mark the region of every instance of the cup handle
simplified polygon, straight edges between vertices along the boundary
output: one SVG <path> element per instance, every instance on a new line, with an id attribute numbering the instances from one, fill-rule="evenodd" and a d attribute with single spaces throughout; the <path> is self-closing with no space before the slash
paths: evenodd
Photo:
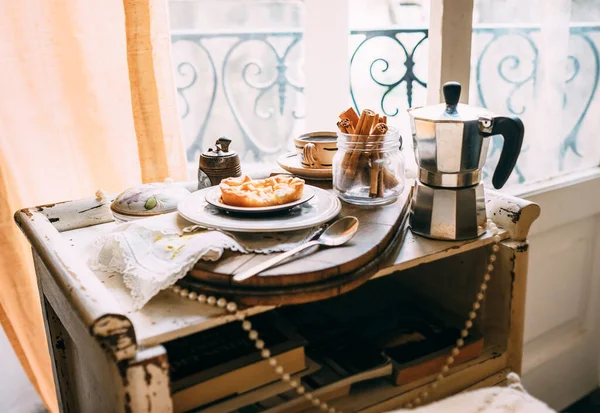
<path id="1" fill-rule="evenodd" d="M 316 146 L 312 143 L 307 143 L 303 148 L 303 163 L 310 168 L 316 168 L 320 167 L 320 163 L 318 159 L 317 150 Z"/>

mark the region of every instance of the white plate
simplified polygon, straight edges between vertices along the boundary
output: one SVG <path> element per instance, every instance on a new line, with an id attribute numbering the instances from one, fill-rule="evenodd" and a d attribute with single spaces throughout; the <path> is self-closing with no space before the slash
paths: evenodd
<path id="1" fill-rule="evenodd" d="M 280 167 L 289 172 L 301 178 L 313 180 L 332 180 L 332 169 L 306 168 L 301 164 L 297 153 L 289 153 L 279 157 L 277 161 Z"/>
<path id="2" fill-rule="evenodd" d="M 330 221 L 337 216 L 341 209 L 341 202 L 334 194 L 319 188 L 311 187 L 315 194 L 313 198 L 307 202 L 292 209 L 286 214 L 255 216 L 232 215 L 210 205 L 205 198 L 207 192 L 214 188 L 210 187 L 195 192 L 180 202 L 178 208 L 179 214 L 189 221 L 208 228 L 214 228 L 234 232 L 278 232 L 291 231 L 314 227 Z"/>
<path id="3" fill-rule="evenodd" d="M 304 188 L 302 197 L 298 200 L 286 204 L 263 207 L 240 207 L 228 205 L 221 201 L 221 191 L 219 186 L 211 187 L 211 190 L 206 192 L 205 200 L 211 205 L 219 209 L 236 213 L 251 214 L 269 213 L 271 212 L 284 211 L 307 202 L 314 197 L 315 193 L 311 186 L 305 185 Z"/>

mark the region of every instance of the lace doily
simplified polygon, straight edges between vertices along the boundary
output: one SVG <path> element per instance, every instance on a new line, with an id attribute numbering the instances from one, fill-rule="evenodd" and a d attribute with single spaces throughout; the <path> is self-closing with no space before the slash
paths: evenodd
<path id="1" fill-rule="evenodd" d="M 320 232 L 322 228 L 317 228 L 281 233 L 238 233 L 234 234 L 213 230 L 208 230 L 184 220 L 176 212 L 120 224 L 112 231 L 103 235 L 93 244 L 89 264 L 93 270 L 122 273 L 125 285 L 129 288 L 136 309 L 141 308 L 160 291 L 167 288 L 183 277 L 199 260 L 214 261 L 218 260 L 226 249 L 246 253 L 269 253 L 289 250 L 312 238 Z"/>

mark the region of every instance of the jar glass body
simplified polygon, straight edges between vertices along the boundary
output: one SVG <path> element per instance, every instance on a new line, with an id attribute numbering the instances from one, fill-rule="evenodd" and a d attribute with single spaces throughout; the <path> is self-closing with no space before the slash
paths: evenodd
<path id="1" fill-rule="evenodd" d="M 401 138 L 397 129 L 391 127 L 385 135 L 352 135 L 339 132 L 337 142 L 338 150 L 332 162 L 333 188 L 341 199 L 349 203 L 364 205 L 380 205 L 392 202 L 402 193 L 405 184 L 404 171 L 405 165 L 404 158 L 401 152 Z"/>

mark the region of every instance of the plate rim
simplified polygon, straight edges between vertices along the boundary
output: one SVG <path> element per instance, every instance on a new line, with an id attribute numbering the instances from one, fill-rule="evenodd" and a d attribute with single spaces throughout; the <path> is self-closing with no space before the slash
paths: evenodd
<path id="1" fill-rule="evenodd" d="M 315 227 L 334 219 L 340 212 L 342 208 L 342 203 L 336 195 L 324 189 L 313 187 L 315 190 L 315 196 L 321 190 L 325 195 L 331 199 L 334 204 L 332 211 L 327 219 L 318 223 L 306 224 L 299 224 L 292 227 L 282 228 L 262 229 L 258 230 L 255 228 L 241 228 L 243 229 L 221 226 L 215 227 L 191 218 L 181 210 L 180 206 L 185 202 L 187 198 L 181 201 L 178 205 L 177 212 L 185 219 L 200 226 L 206 227 L 206 228 L 224 231 L 245 233 L 258 232 L 263 233 L 286 232 L 295 231 Z M 192 197 L 199 192 L 205 190 L 210 189 L 205 187 L 205 189 L 191 193 L 188 198 Z M 216 208 L 209 204 L 208 204 L 212 208 Z M 202 200 L 206 202 L 203 197 Z"/>
<path id="2" fill-rule="evenodd" d="M 231 206 L 221 202 L 215 203 L 208 199 L 209 194 L 219 189 L 218 185 L 210 187 L 210 190 L 207 190 L 204 198 L 207 203 L 216 208 L 227 211 L 245 214 L 256 214 L 274 212 L 283 211 L 303 204 L 309 201 L 315 197 L 314 187 L 310 185 L 305 185 L 304 190 L 312 191 L 311 195 L 304 195 L 298 200 L 285 204 L 262 207 L 245 207 Z"/>

